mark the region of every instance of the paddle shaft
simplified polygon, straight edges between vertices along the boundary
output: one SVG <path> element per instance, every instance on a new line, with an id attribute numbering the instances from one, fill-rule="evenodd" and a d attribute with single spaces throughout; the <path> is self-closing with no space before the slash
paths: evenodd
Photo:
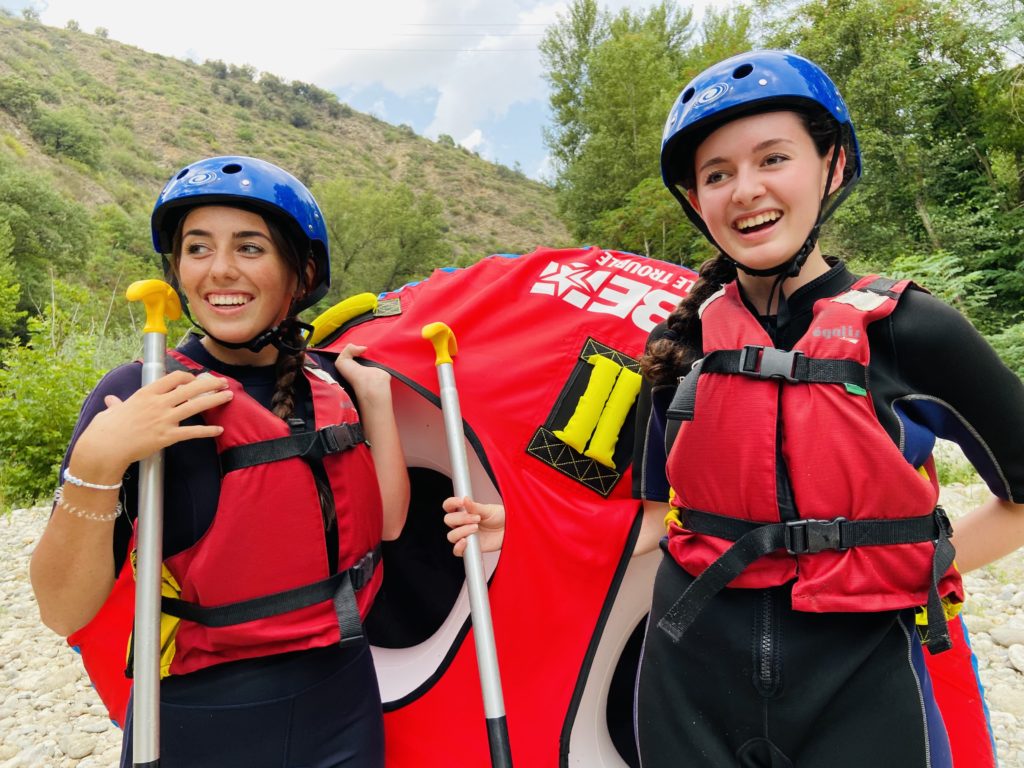
<path id="1" fill-rule="evenodd" d="M 478 667 L 483 695 L 492 766 L 496 768 L 512 768 L 511 754 L 485 574 L 478 536 L 473 534 L 466 538 L 466 548 L 463 555 Z M 471 482 L 464 442 L 463 423 L 452 363 L 443 363 L 436 365 L 455 496 L 472 496 Z"/>
<path id="2" fill-rule="evenodd" d="M 161 451 L 140 462 L 134 649 L 133 734 L 133 761 L 135 768 L 159 766 L 160 723 L 159 710 L 160 668 L 160 605 L 162 565 L 163 499 L 163 455 Z M 166 335 L 156 332 L 144 334 L 142 385 L 146 386 L 162 377 L 165 372 Z"/>

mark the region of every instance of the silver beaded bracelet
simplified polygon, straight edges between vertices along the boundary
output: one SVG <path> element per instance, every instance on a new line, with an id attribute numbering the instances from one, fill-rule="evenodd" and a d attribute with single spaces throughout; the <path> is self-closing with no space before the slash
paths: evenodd
<path id="1" fill-rule="evenodd" d="M 107 514 L 98 514 L 81 508 L 65 501 L 63 497 L 63 486 L 59 486 L 54 493 L 54 502 L 55 508 L 62 508 L 67 512 L 77 517 L 102 522 L 111 522 L 121 515 L 123 511 L 123 505 L 119 499 L 113 511 Z"/>
<path id="2" fill-rule="evenodd" d="M 112 485 L 90 483 L 74 475 L 66 468 L 63 473 L 63 478 L 65 482 L 70 483 L 75 486 L 97 490 L 116 490 L 122 487 L 122 481 Z"/>

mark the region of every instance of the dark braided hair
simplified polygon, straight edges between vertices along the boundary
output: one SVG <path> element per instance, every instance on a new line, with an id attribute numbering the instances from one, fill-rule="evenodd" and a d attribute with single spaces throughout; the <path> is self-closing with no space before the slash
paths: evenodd
<path id="1" fill-rule="evenodd" d="M 301 329 L 297 324 L 291 324 L 288 328 L 289 334 L 285 340 L 295 351 L 280 350 L 277 359 L 275 367 L 276 377 L 276 386 L 271 402 L 271 411 L 280 418 L 286 421 L 294 415 L 295 380 L 300 373 L 305 362 L 305 352 Z"/>
<path id="2" fill-rule="evenodd" d="M 642 373 L 654 384 L 662 384 L 671 382 L 688 371 L 691 364 L 703 354 L 702 329 L 698 311 L 703 303 L 726 284 L 736 279 L 736 266 L 726 255 L 720 254 L 701 265 L 698 278 L 686 296 L 666 320 L 668 332 L 666 336 L 650 344 L 640 361 Z"/>
<path id="3" fill-rule="evenodd" d="M 300 328 L 297 324 L 288 322 L 295 318 L 294 308 L 290 306 L 287 318 L 283 322 L 291 333 L 284 339 L 294 352 L 280 348 L 275 368 L 277 378 L 275 390 L 271 402 L 271 411 L 285 422 L 294 415 L 295 380 L 300 373 L 305 363 L 305 345 Z M 302 290 L 300 295 L 310 289 L 303 265 L 308 264 L 312 256 L 311 252 L 301 256 L 295 245 L 295 238 L 287 236 L 285 226 L 274 217 L 261 213 L 267 225 L 272 239 L 282 257 L 298 277 Z"/>

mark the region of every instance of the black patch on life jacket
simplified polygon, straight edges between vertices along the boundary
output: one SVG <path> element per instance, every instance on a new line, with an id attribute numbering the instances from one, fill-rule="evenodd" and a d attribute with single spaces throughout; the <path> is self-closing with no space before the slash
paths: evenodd
<path id="1" fill-rule="evenodd" d="M 640 366 L 637 360 L 592 338 L 587 338 L 580 353 L 575 367 L 543 425 L 536 430 L 527 447 L 527 452 L 558 471 L 605 497 L 609 495 L 631 463 L 636 408 L 634 403 L 619 433 L 613 456 L 614 468 L 606 466 L 576 450 L 556 437 L 554 431 L 564 428 L 573 414 L 581 397 L 586 391 L 593 369 L 586 359 L 596 354 L 611 360 L 623 368 L 639 374 Z"/>

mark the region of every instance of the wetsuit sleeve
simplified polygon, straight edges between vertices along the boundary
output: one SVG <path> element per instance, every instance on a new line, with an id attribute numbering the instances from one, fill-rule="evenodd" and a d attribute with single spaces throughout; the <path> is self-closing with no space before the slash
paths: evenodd
<path id="1" fill-rule="evenodd" d="M 104 398 L 111 394 L 122 400 L 126 399 L 141 387 L 141 365 L 137 363 L 128 363 L 112 370 L 105 375 L 85 399 L 60 468 L 61 477 L 72 451 L 80 435 L 97 415 L 106 409 Z M 135 501 L 137 497 L 137 470 L 134 464 L 128 471 L 123 481 L 121 497 L 126 513 L 116 520 L 114 531 L 114 546 L 115 574 L 119 571 L 126 556 L 136 513 Z"/>
<path id="2" fill-rule="evenodd" d="M 935 436 L 956 442 L 994 494 L 1005 500 L 1022 504 L 1024 497 L 1024 383 L 1004 365 L 990 345 L 959 312 L 929 294 L 918 291 L 908 291 L 891 317 L 893 352 L 897 367 L 911 394 L 899 398 L 893 405 L 904 424 L 910 421 L 926 426 Z"/>
<path id="3" fill-rule="evenodd" d="M 669 502 L 669 486 L 666 475 L 665 430 L 665 412 L 674 392 L 674 387 L 663 385 L 653 386 L 644 378 L 638 399 L 634 442 L 632 492 L 634 498 L 652 501 Z M 648 345 L 662 337 L 667 327 L 662 323 L 655 327 L 648 340 Z"/>

